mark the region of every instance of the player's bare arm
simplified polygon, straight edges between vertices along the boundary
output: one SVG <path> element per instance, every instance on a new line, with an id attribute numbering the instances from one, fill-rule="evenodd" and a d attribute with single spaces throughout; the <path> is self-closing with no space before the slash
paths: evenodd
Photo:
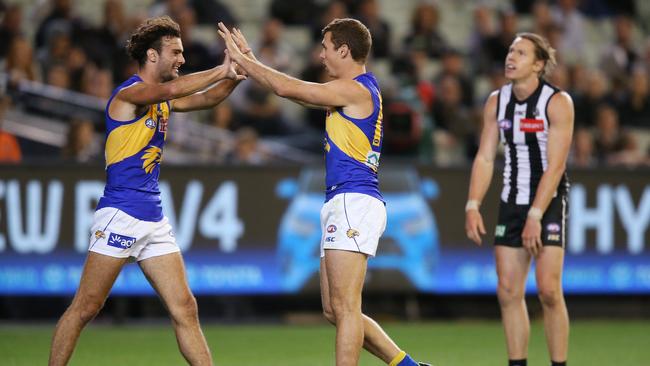
<path id="1" fill-rule="evenodd" d="M 489 97 L 484 108 L 483 123 L 479 149 L 473 163 L 468 198 L 469 205 L 466 210 L 466 222 L 465 226 L 467 237 L 477 244 L 481 246 L 481 235 L 487 234 L 486 233 L 482 217 L 479 211 L 479 207 L 489 187 L 492 178 L 498 142 L 498 125 L 496 119 L 496 113 L 498 98 L 498 91 L 494 91 Z"/>
<path id="2" fill-rule="evenodd" d="M 554 95 L 549 102 L 548 111 L 549 123 L 548 146 L 553 148 L 547 149 L 547 157 L 548 165 L 541 178 L 532 206 L 533 210 L 538 210 L 539 215 L 530 215 L 522 233 L 523 244 L 532 254 L 536 255 L 542 247 L 540 217 L 547 209 L 557 189 L 559 183 L 566 168 L 566 164 L 572 139 L 574 119 L 574 111 L 572 99 L 565 91 Z"/>
<path id="3" fill-rule="evenodd" d="M 109 113 L 111 117 L 119 120 L 128 120 L 136 117 L 138 107 L 153 104 L 184 97 L 202 90 L 218 81 L 225 79 L 237 80 L 243 80 L 245 77 L 236 73 L 229 59 L 226 57 L 223 64 L 208 70 L 189 74 L 167 82 L 159 83 L 140 82 L 123 89 L 116 95 L 109 108 Z M 211 101 L 221 97 L 220 102 L 227 94 L 221 98 L 222 91 L 216 90 L 213 95 L 209 95 L 205 100 L 203 95 L 195 103 L 196 105 L 207 104 Z M 191 108 L 191 102 L 188 109 L 199 109 L 197 108 Z"/>
<path id="4" fill-rule="evenodd" d="M 349 79 L 339 79 L 323 84 L 303 81 L 273 69 L 251 58 L 246 57 L 241 51 L 234 40 L 232 34 L 223 24 L 219 22 L 220 34 L 224 40 L 228 51 L 234 62 L 241 66 L 248 75 L 279 96 L 287 98 L 310 105 L 330 108 L 335 107 L 344 107 L 344 111 L 348 114 L 355 117 L 365 117 L 371 113 L 373 106 L 369 91 L 356 81 Z"/>

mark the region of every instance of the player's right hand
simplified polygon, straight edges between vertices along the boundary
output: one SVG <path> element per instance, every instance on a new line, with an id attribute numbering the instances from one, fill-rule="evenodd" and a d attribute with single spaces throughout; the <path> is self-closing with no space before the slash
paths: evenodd
<path id="1" fill-rule="evenodd" d="M 481 239 L 481 235 L 485 235 L 486 233 L 482 217 L 479 211 L 475 209 L 471 209 L 466 212 L 466 217 L 465 228 L 467 237 L 478 245 L 480 246 L 482 244 Z"/>

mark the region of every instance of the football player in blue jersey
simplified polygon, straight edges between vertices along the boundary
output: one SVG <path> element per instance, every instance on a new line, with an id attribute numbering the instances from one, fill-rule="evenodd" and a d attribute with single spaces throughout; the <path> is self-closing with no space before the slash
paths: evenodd
<path id="1" fill-rule="evenodd" d="M 104 193 L 98 204 L 91 233 L 89 251 L 78 289 L 72 302 L 57 324 L 52 341 L 49 365 L 65 365 L 70 359 L 81 331 L 100 311 L 120 271 L 130 257 L 135 259 L 169 311 L 181 353 L 190 365 L 212 365 L 212 358 L 199 324 L 196 301 L 189 288 L 181 255 L 167 218 L 163 216 L 158 181 L 170 111 L 182 112 L 213 107 L 225 99 L 245 76 L 237 74 L 227 54 L 223 64 L 208 70 L 179 77 L 179 68 L 185 63 L 179 25 L 166 16 L 147 20 L 132 34 L 127 44 L 127 51 L 139 64 L 139 72 L 116 88 L 106 106 L 106 164 L 107 180 Z"/>
<path id="2" fill-rule="evenodd" d="M 238 29 L 230 31 L 220 22 L 220 34 L 225 40 L 228 55 L 251 77 L 278 95 L 306 105 L 325 109 L 327 114 L 325 138 L 326 164 L 326 192 L 325 203 L 321 212 L 321 294 L 325 317 L 336 326 L 336 366 L 358 365 L 361 346 L 391 366 L 418 366 L 416 362 L 393 342 L 374 320 L 361 312 L 362 291 L 368 258 L 375 255 L 379 239 L 386 226 L 386 209 L 379 187 L 377 173 L 383 137 L 381 96 L 377 80 L 373 74 L 366 71 L 366 62 L 371 46 L 371 37 L 367 28 L 359 21 L 352 19 L 336 19 L 324 28 L 320 57 L 332 80 L 326 83 L 311 83 L 296 79 L 266 66 L 251 56 L 247 41 Z"/>

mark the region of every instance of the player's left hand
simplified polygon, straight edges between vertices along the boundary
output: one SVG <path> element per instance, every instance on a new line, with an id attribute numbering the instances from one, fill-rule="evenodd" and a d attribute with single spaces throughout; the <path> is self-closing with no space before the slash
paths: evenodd
<path id="1" fill-rule="evenodd" d="M 225 49 L 225 55 L 224 60 L 222 66 L 226 67 L 227 71 L 226 78 L 228 79 L 241 81 L 247 79 L 247 75 L 237 71 L 238 66 L 231 60 L 229 51 Z"/>
<path id="2" fill-rule="evenodd" d="M 536 257 L 541 251 L 543 246 L 541 238 L 541 229 L 542 229 L 540 220 L 537 220 L 529 217 L 526 221 L 524 228 L 522 232 L 522 242 L 523 246 L 532 256 Z"/>

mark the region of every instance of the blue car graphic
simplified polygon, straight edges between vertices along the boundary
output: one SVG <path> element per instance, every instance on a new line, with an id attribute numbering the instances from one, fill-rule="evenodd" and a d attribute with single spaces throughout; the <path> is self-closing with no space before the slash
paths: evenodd
<path id="1" fill-rule="evenodd" d="M 416 289 L 427 292 L 433 289 L 435 279 L 434 275 L 439 259 L 439 237 L 435 218 L 428 205 L 427 200 L 435 199 L 439 192 L 437 184 L 429 178 L 420 179 L 414 169 L 410 168 L 384 169 L 380 174 L 381 190 L 386 202 L 387 212 L 387 224 L 386 229 L 380 241 L 376 257 L 368 261 L 368 273 L 386 270 L 395 270 L 403 274 Z M 324 170 L 307 168 L 302 171 L 298 180 L 290 177 L 279 182 L 276 187 L 276 195 L 291 201 L 281 220 L 278 236 L 278 246 L 277 253 L 280 266 L 282 286 L 286 291 L 293 292 L 298 291 L 319 271 L 321 230 L 320 225 L 320 211 L 324 202 Z"/>

